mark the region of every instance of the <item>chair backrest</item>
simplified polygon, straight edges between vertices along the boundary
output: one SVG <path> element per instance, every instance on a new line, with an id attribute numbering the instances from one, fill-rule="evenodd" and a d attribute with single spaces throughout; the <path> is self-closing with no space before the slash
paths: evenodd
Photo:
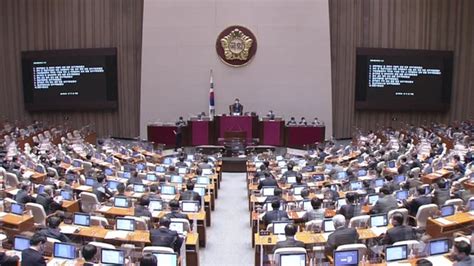
<path id="1" fill-rule="evenodd" d="M 53 238 L 47 237 L 47 240 L 44 246 L 44 252 L 47 254 L 53 254 L 54 248 L 54 243 L 62 242 L 60 240 Z"/>
<path id="2" fill-rule="evenodd" d="M 347 244 L 339 246 L 338 246 L 336 250 L 338 251 L 351 250 L 358 250 L 359 255 L 359 259 L 361 260 L 363 256 L 367 254 L 367 248 L 365 244 L 355 243 L 357 244 Z"/>
<path id="3" fill-rule="evenodd" d="M 389 221 L 391 217 L 394 213 L 398 212 L 402 214 L 403 214 L 404 218 L 403 220 L 403 224 L 406 224 L 407 222 L 408 214 L 408 210 L 405 208 L 398 208 L 400 209 L 395 209 L 388 212 L 387 217 Z"/>
<path id="4" fill-rule="evenodd" d="M 126 218 L 135 220 L 135 229 L 138 230 L 148 230 L 148 224 L 144 217 L 126 216 L 124 217 Z"/>
<path id="5" fill-rule="evenodd" d="M 165 253 L 175 253 L 173 249 L 173 248 L 168 247 L 154 246 L 146 246 L 148 247 L 144 247 L 142 253 L 144 254 L 156 252 Z"/>
<path id="6" fill-rule="evenodd" d="M 322 226 L 323 220 L 312 220 L 305 223 L 305 231 L 320 232 L 322 230 Z"/>
<path id="7" fill-rule="evenodd" d="M 274 254 L 273 259 L 275 262 L 274 266 L 275 265 L 278 265 L 280 258 L 281 255 L 300 254 L 304 254 L 306 255 L 307 253 L 305 248 L 297 247 L 287 247 L 285 248 L 279 248 L 274 251 Z"/>
<path id="8" fill-rule="evenodd" d="M 463 206 L 464 204 L 463 200 L 461 199 L 450 199 L 446 201 L 444 205 L 455 205 L 456 209 L 456 210 Z"/>
<path id="9" fill-rule="evenodd" d="M 47 170 L 49 172 L 53 172 L 55 176 L 55 178 L 59 178 L 59 177 L 58 173 L 56 169 L 51 167 L 48 167 Z"/>
<path id="10" fill-rule="evenodd" d="M 422 242 L 415 240 L 407 240 L 403 241 L 399 241 L 394 243 L 393 246 L 402 245 L 407 245 L 408 249 L 411 250 L 418 250 L 416 251 L 421 252 L 424 250 L 425 246 L 426 245 Z"/>
<path id="11" fill-rule="evenodd" d="M 98 200 L 96 195 L 92 193 L 88 192 L 82 192 L 80 195 L 81 207 L 82 211 L 87 213 L 94 212 L 97 208 L 100 203 Z"/>
<path id="12" fill-rule="evenodd" d="M 179 222 L 184 223 L 184 227 L 183 229 L 188 232 L 192 229 L 191 228 L 190 223 L 188 219 L 180 218 L 170 218 L 171 222 Z"/>
<path id="13" fill-rule="evenodd" d="M 419 228 L 424 229 L 426 226 L 427 219 L 437 213 L 438 209 L 438 206 L 434 204 L 429 204 L 421 206 L 420 206 L 416 215 L 417 225 Z"/>
<path id="14" fill-rule="evenodd" d="M 96 216 L 92 216 L 89 218 L 91 218 L 90 222 L 91 226 L 99 226 L 104 227 L 109 225 L 108 220 L 104 217 Z"/>
<path id="15" fill-rule="evenodd" d="M 370 219 L 370 216 L 368 215 L 359 215 L 361 216 L 356 216 L 350 219 L 349 224 L 349 228 L 360 228 L 367 227 Z"/>
<path id="16" fill-rule="evenodd" d="M 82 167 L 83 167 L 85 172 L 87 172 L 91 170 L 92 168 L 92 163 L 84 161 L 82 163 Z"/>
<path id="17" fill-rule="evenodd" d="M 27 210 L 31 210 L 32 216 L 33 214 L 34 223 L 37 224 L 42 225 L 46 225 L 46 221 L 45 223 L 47 217 L 46 213 L 42 205 L 35 203 L 28 203 L 25 205 L 25 209 Z"/>
<path id="18" fill-rule="evenodd" d="M 87 243 L 101 249 L 115 249 L 115 246 L 111 244 L 107 243 L 101 242 L 92 241 L 92 242 Z"/>
<path id="19" fill-rule="evenodd" d="M 19 181 L 16 175 L 12 173 L 8 173 L 7 171 L 6 175 L 5 184 L 8 187 L 16 187 L 19 183 Z"/>
<path id="20" fill-rule="evenodd" d="M 410 172 L 415 178 L 419 177 L 421 171 L 420 167 L 415 167 L 411 169 Z"/>
<path id="21" fill-rule="evenodd" d="M 6 178 L 4 177 L 6 177 L 6 173 L 7 173 L 5 169 L 2 167 L 0 167 L 0 177 Z"/>

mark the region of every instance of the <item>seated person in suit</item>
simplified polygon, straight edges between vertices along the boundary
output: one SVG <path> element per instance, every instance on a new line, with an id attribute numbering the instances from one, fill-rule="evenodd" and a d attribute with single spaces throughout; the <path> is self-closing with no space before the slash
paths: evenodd
<path id="1" fill-rule="evenodd" d="M 181 213 L 180 208 L 179 202 L 176 200 L 171 200 L 169 203 L 169 205 L 171 212 L 164 216 L 170 219 L 175 218 L 189 219 L 188 215 L 184 213 Z"/>
<path id="2" fill-rule="evenodd" d="M 338 212 L 340 214 L 344 216 L 347 221 L 348 219 L 348 221 L 352 218 L 361 214 L 361 209 L 362 209 L 361 205 L 357 202 L 357 198 L 358 198 L 357 194 L 352 192 L 350 192 L 346 194 L 346 203 L 348 204 L 341 206 L 341 207 Z"/>
<path id="3" fill-rule="evenodd" d="M 461 173 L 463 175 L 464 175 L 466 170 L 466 166 L 462 163 L 459 155 L 455 154 L 452 158 L 452 164 L 453 164 L 455 169 Z"/>
<path id="4" fill-rule="evenodd" d="M 254 178 L 254 182 L 259 182 L 260 178 L 265 178 L 265 172 L 268 172 L 269 171 L 266 165 L 265 167 L 265 164 L 262 164 L 259 168 L 259 170 L 255 173 Z"/>
<path id="5" fill-rule="evenodd" d="M 209 162 L 209 158 L 207 156 L 203 156 L 202 158 L 202 162 L 200 163 L 199 163 L 198 167 L 201 169 L 212 169 L 213 167 Z"/>
<path id="6" fill-rule="evenodd" d="M 325 182 L 323 192 L 324 200 L 330 202 L 335 202 L 339 199 L 339 195 L 338 191 L 334 190 L 330 182 Z M 338 185 L 333 185 L 336 186 Z"/>
<path id="7" fill-rule="evenodd" d="M 183 167 L 181 168 L 186 168 L 188 167 L 186 163 L 183 161 L 185 161 L 185 157 L 181 156 L 179 157 L 178 158 L 178 162 L 175 163 L 175 167 L 178 168 Z"/>
<path id="8" fill-rule="evenodd" d="M 295 121 L 295 117 L 291 117 L 289 121 L 288 121 L 286 125 L 289 126 L 296 126 L 297 124 L 296 119 Z"/>
<path id="9" fill-rule="evenodd" d="M 169 226 L 171 222 L 170 218 L 165 216 L 160 219 L 159 228 L 154 229 L 150 230 L 150 241 L 152 246 L 157 246 L 174 248 L 172 249 L 179 254 L 181 246 L 184 240 L 180 238 L 177 232 L 169 229 Z"/>
<path id="10" fill-rule="evenodd" d="M 92 266 L 99 265 L 94 263 L 94 258 L 97 252 L 97 247 L 93 245 L 87 244 L 88 245 L 84 245 L 81 251 L 82 251 L 81 253 L 84 260 L 85 261 L 84 266 Z"/>
<path id="11" fill-rule="evenodd" d="M 159 188 L 157 184 L 151 184 L 149 187 L 150 192 L 148 196 L 149 196 L 150 199 L 161 199 L 161 196 L 159 194 Z"/>
<path id="12" fill-rule="evenodd" d="M 243 113 L 243 105 L 241 104 L 240 103 L 238 98 L 236 98 L 234 104 L 230 105 L 229 108 L 230 115 L 242 115 Z"/>
<path id="13" fill-rule="evenodd" d="M 62 210 L 61 204 L 55 201 L 54 200 L 52 196 L 53 196 L 53 191 L 52 187 L 48 185 L 44 187 L 44 191 L 43 192 L 38 194 L 36 198 L 36 203 L 42 205 L 44 209 L 46 214 L 48 215 L 58 210 Z"/>
<path id="14" fill-rule="evenodd" d="M 474 257 L 470 255 L 471 251 L 471 245 L 464 241 L 455 241 L 454 245 L 453 246 L 452 252 L 450 255 L 451 258 L 456 261 L 453 265 L 454 266 L 470 266 L 474 265 Z"/>
<path id="15" fill-rule="evenodd" d="M 282 176 L 282 178 L 286 184 L 287 180 L 288 177 L 293 177 L 297 175 L 297 172 L 293 170 L 294 166 L 294 164 L 293 162 L 289 162 L 287 165 L 287 170 Z"/>
<path id="16" fill-rule="evenodd" d="M 143 183 L 142 179 L 138 177 L 138 172 L 136 171 L 132 171 L 131 176 L 127 181 L 127 185 L 139 184 L 143 184 Z"/>
<path id="17" fill-rule="evenodd" d="M 94 184 L 93 189 L 93 193 L 96 195 L 99 202 L 103 202 L 105 201 L 114 195 L 108 188 L 105 181 L 105 175 L 103 174 L 99 174 L 97 177 L 97 182 Z"/>
<path id="18" fill-rule="evenodd" d="M 152 217 L 152 215 L 148 208 L 149 202 L 150 204 L 150 198 L 147 196 L 149 195 L 143 195 L 138 202 L 138 205 L 135 205 L 134 212 L 134 216 L 139 217 L 147 217 L 151 219 Z"/>
<path id="19" fill-rule="evenodd" d="M 31 202 L 35 203 L 35 199 L 31 196 L 31 185 L 29 181 L 24 181 L 21 183 L 21 187 L 18 191 L 14 198 L 14 200 L 21 204 L 25 204 Z"/>
<path id="20" fill-rule="evenodd" d="M 307 186 L 306 182 L 303 182 L 303 175 L 301 173 L 297 173 L 296 176 L 296 183 L 292 184 L 290 188 L 293 188 L 295 186 L 303 186 L 307 187 Z"/>
<path id="21" fill-rule="evenodd" d="M 61 222 L 60 218 L 56 216 L 51 216 L 47 218 L 47 222 L 48 228 L 43 229 L 39 231 L 40 233 L 46 237 L 53 238 L 58 240 L 62 242 L 71 242 L 71 240 L 64 234 L 60 232 L 59 226 Z"/>
<path id="22" fill-rule="evenodd" d="M 304 248 L 305 247 L 304 243 L 295 239 L 295 236 L 297 232 L 297 226 L 292 223 L 285 225 L 285 233 L 286 239 L 282 241 L 278 241 L 275 246 L 273 250 L 273 252 L 280 248 L 296 247 L 300 247 Z"/>
<path id="23" fill-rule="evenodd" d="M 444 205 L 445 202 L 451 198 L 450 191 L 450 190 L 447 186 L 447 182 L 446 180 L 441 178 L 437 182 L 437 188 L 434 190 L 433 197 L 434 195 L 433 199 L 434 203 L 440 206 Z"/>
<path id="24" fill-rule="evenodd" d="M 277 187 L 278 185 L 278 183 L 269 172 L 264 172 L 264 174 L 265 178 L 259 182 L 258 188 L 259 190 L 263 188 L 261 187 Z"/>
<path id="25" fill-rule="evenodd" d="M 412 227 L 408 225 L 403 225 L 404 218 L 403 214 L 399 212 L 395 212 L 391 217 L 391 223 L 393 227 L 387 230 L 385 235 L 383 236 L 382 243 L 385 245 L 391 245 L 398 241 L 415 240 L 417 239 L 416 230 Z"/>
<path id="26" fill-rule="evenodd" d="M 314 220 L 323 220 L 325 216 L 325 209 L 323 208 L 321 208 L 322 202 L 322 200 L 316 197 L 315 197 L 311 199 L 311 202 L 312 210 L 308 211 L 304 214 L 302 219 L 306 222 Z"/>
<path id="27" fill-rule="evenodd" d="M 117 188 L 117 194 L 116 192 L 115 196 L 125 196 L 123 197 L 127 196 L 125 194 L 126 187 L 124 183 L 120 182 L 121 183 L 117 184 L 116 190 Z"/>
<path id="28" fill-rule="evenodd" d="M 273 222 L 276 221 L 282 221 L 289 220 L 289 218 L 287 212 L 283 210 L 280 210 L 280 205 L 281 207 L 280 201 L 276 200 L 271 203 L 272 209 L 271 211 L 266 212 L 262 218 L 263 222 L 264 222 L 265 226 L 267 226 Z"/>
<path id="29" fill-rule="evenodd" d="M 6 252 L 0 252 L 0 265 L 5 266 L 17 266 L 19 261 L 19 257 L 15 255 L 13 256 L 8 255 Z"/>
<path id="30" fill-rule="evenodd" d="M 30 240 L 30 246 L 28 249 L 24 249 L 21 253 L 21 266 L 45 266 L 47 265 L 45 260 L 43 257 L 44 246 L 47 241 L 46 237 L 43 234 L 39 233 L 35 233 Z"/>
<path id="31" fill-rule="evenodd" d="M 404 207 L 408 209 L 410 217 L 411 216 L 416 217 L 418 210 L 421 206 L 432 203 L 432 199 L 431 195 L 425 195 L 425 188 L 421 186 L 417 188 L 417 192 L 418 196 L 411 199 L 410 201 L 404 200 Z"/>
<path id="32" fill-rule="evenodd" d="M 195 185 L 192 181 L 188 181 L 186 185 L 186 188 L 187 190 L 183 192 L 181 192 L 180 196 L 179 201 L 186 200 L 198 201 L 201 205 L 201 197 L 198 193 L 194 191 L 194 187 Z"/>
<path id="33" fill-rule="evenodd" d="M 140 259 L 140 266 L 156 266 L 158 262 L 156 257 L 154 255 L 147 253 L 149 254 L 144 254 Z"/>
<path id="34" fill-rule="evenodd" d="M 384 185 L 380 190 L 380 196 L 371 211 L 372 214 L 388 213 L 390 210 L 397 209 L 398 207 L 397 199 L 393 196 L 390 190 L 390 188 Z"/>
<path id="35" fill-rule="evenodd" d="M 325 247 L 325 253 L 332 256 L 333 251 L 337 249 L 341 245 L 357 243 L 359 239 L 359 236 L 355 228 L 346 228 L 346 220 L 343 215 L 337 214 L 332 219 L 334 226 L 336 230 L 329 235 Z"/>
<path id="36" fill-rule="evenodd" d="M 281 206 L 285 206 L 286 202 L 282 197 L 283 191 L 278 187 L 277 186 L 274 190 L 274 195 L 272 196 L 268 196 L 265 201 L 265 203 L 271 203 L 275 201 L 279 201 L 281 205 Z"/>

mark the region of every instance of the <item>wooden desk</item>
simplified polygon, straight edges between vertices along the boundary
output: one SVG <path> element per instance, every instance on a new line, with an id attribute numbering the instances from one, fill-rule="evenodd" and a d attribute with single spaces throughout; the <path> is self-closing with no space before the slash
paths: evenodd
<path id="1" fill-rule="evenodd" d="M 9 239 L 13 239 L 14 236 L 26 231 L 33 231 L 34 227 L 34 220 L 32 215 L 25 214 L 21 216 L 9 213 L 8 213 L 1 217 L 0 220 L 3 224 L 2 228 L 3 228 L 6 234 Z"/>
<path id="2" fill-rule="evenodd" d="M 449 175 L 452 171 L 446 169 L 442 169 L 435 172 L 425 175 L 422 176 L 422 182 L 426 184 L 432 184 L 436 182 L 441 178 L 443 178 Z"/>
<path id="3" fill-rule="evenodd" d="M 468 230 L 470 226 L 474 226 L 474 216 L 468 212 L 464 213 L 457 213 L 454 215 L 442 218 L 445 220 L 450 222 L 444 223 L 437 219 L 428 218 L 426 226 L 426 231 L 431 237 L 435 238 L 439 237 L 452 236 L 454 232 L 464 230 Z"/>
<path id="4" fill-rule="evenodd" d="M 201 247 L 205 247 L 207 242 L 206 235 L 206 212 L 201 210 L 200 212 L 196 213 L 185 213 L 187 214 L 190 221 L 192 221 L 196 220 L 197 224 L 197 232 L 199 235 L 199 246 Z M 153 214 L 153 218 L 155 221 L 159 221 L 159 219 L 168 213 L 170 212 L 168 211 L 163 211 L 158 213 L 158 215 Z"/>
<path id="5" fill-rule="evenodd" d="M 62 205 L 63 208 L 68 212 L 72 212 L 72 213 L 80 211 L 79 200 L 75 200 L 71 201 L 63 200 Z"/>

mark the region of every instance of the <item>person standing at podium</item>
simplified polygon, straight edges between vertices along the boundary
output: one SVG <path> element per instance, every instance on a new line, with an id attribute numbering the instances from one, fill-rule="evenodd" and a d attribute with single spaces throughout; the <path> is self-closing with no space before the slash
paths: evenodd
<path id="1" fill-rule="evenodd" d="M 182 135 L 183 127 L 186 126 L 186 122 L 184 120 L 182 116 L 181 115 L 176 123 L 175 122 L 176 127 L 176 131 L 174 131 L 174 132 L 176 136 L 176 142 L 175 149 L 173 150 L 177 151 L 177 149 L 182 147 Z"/>
<path id="2" fill-rule="evenodd" d="M 230 115 L 238 116 L 239 115 L 243 115 L 243 105 L 241 104 L 240 103 L 238 98 L 236 98 L 234 104 L 230 105 L 229 108 Z"/>

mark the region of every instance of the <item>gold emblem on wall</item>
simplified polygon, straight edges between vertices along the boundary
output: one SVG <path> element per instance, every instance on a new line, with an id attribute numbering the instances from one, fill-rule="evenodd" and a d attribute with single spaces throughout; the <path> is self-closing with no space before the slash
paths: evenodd
<path id="1" fill-rule="evenodd" d="M 231 26 L 224 30 L 218 37 L 216 44 L 216 49 L 219 56 L 223 62 L 229 65 L 238 67 L 245 65 L 252 59 L 255 54 L 257 46 L 256 39 L 252 32 L 246 28 L 241 26 Z"/>

